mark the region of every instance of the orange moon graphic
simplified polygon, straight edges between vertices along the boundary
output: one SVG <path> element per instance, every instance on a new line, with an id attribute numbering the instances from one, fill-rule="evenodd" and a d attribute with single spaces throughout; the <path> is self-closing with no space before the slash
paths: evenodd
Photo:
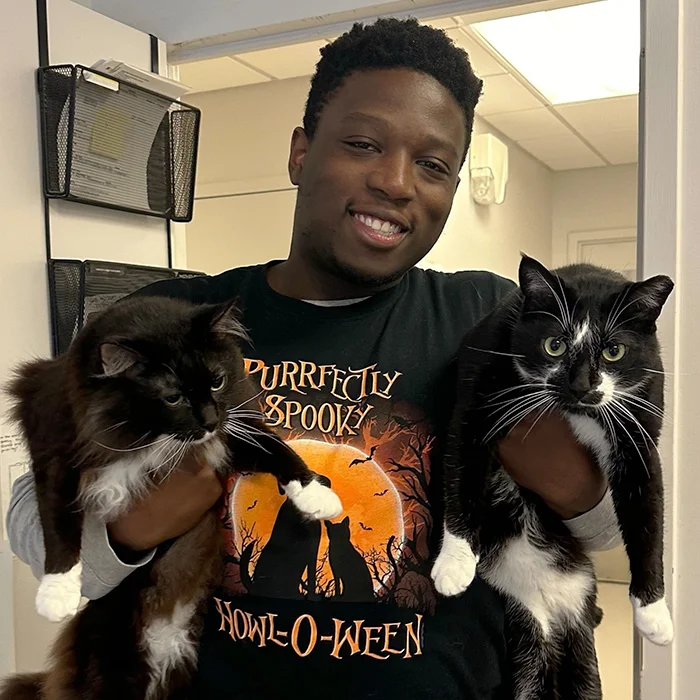
<path id="1" fill-rule="evenodd" d="M 367 554 L 374 550 L 381 553 L 386 551 L 388 540 L 393 536 L 397 545 L 402 545 L 404 538 L 404 525 L 400 495 L 390 479 L 377 463 L 360 450 L 350 445 L 335 444 L 309 439 L 298 439 L 287 442 L 314 471 L 330 479 L 332 488 L 341 499 L 344 510 L 333 522 L 340 522 L 348 516 L 352 543 L 360 553 Z M 260 538 L 259 547 L 263 548 L 268 541 L 279 509 L 286 497 L 279 493 L 277 480 L 270 474 L 254 474 L 238 478 L 231 500 L 234 526 L 234 536 L 238 552 L 242 549 L 242 528 L 254 529 L 254 536 Z M 329 578 L 333 578 L 327 555 L 329 542 L 326 528 L 322 526 L 318 560 L 327 557 L 322 572 Z M 374 581 L 375 592 L 381 583 Z"/>

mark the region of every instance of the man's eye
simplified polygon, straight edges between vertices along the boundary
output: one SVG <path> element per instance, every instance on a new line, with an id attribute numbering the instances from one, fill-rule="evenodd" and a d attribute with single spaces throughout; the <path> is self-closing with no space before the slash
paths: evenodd
<path id="1" fill-rule="evenodd" d="M 418 162 L 419 164 L 437 173 L 445 175 L 448 173 L 445 167 L 439 164 L 432 161 L 423 160 Z"/>
<path id="2" fill-rule="evenodd" d="M 352 148 L 360 150 L 375 151 L 379 150 L 374 145 L 368 142 L 362 141 L 346 141 L 345 143 Z"/>

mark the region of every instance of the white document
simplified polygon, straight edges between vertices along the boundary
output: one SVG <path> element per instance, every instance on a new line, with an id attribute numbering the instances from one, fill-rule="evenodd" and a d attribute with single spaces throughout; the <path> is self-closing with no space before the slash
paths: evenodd
<path id="1" fill-rule="evenodd" d="M 22 436 L 18 428 L 9 424 L 4 424 L 0 419 L 0 476 L 2 480 L 0 487 L 2 499 L 2 522 L 3 538 L 7 539 L 4 525 L 9 505 L 13 484 L 15 479 L 30 469 L 30 459 Z"/>

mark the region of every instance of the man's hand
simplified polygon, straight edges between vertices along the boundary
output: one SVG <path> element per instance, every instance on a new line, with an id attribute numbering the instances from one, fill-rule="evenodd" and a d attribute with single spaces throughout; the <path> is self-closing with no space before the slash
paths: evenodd
<path id="1" fill-rule="evenodd" d="M 150 550 L 165 541 L 183 534 L 195 526 L 214 505 L 222 494 L 222 486 L 215 472 L 207 466 L 186 459 L 168 478 L 162 485 L 147 497 L 135 503 L 128 512 L 107 525 L 110 540 L 119 550 L 124 549 L 128 552 L 135 553 Z"/>
<path id="2" fill-rule="evenodd" d="M 535 423 L 535 416 L 531 416 L 520 422 L 498 446 L 498 453 L 501 463 L 518 484 L 536 493 L 557 513 L 564 519 L 572 518 L 590 510 L 600 502 L 607 490 L 607 481 L 585 448 L 576 441 L 566 420 L 557 414 L 547 414 Z"/>

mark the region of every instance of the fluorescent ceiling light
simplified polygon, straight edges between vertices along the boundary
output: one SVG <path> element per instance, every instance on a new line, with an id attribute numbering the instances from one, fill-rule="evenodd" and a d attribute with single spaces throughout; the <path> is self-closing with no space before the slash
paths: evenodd
<path id="1" fill-rule="evenodd" d="M 475 23 L 471 27 L 553 104 L 584 101 L 639 93 L 640 15 L 640 0 L 602 0 L 582 5 Z"/>

